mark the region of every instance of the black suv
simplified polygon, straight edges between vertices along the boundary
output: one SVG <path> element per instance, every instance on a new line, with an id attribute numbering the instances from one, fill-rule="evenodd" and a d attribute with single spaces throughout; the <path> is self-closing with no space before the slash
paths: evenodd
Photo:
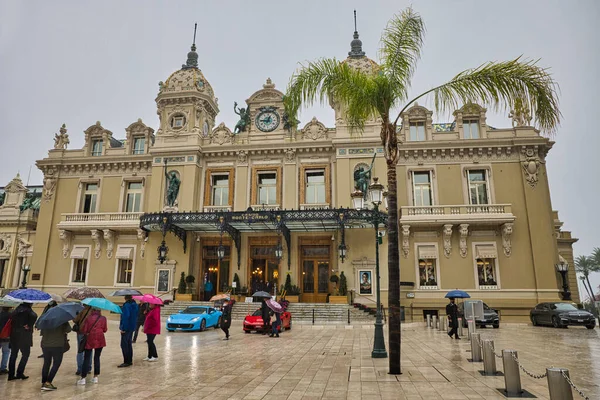
<path id="1" fill-rule="evenodd" d="M 497 312 L 489 307 L 487 304 L 483 303 L 484 313 L 484 319 L 482 320 L 479 319 L 475 321 L 477 327 L 485 327 L 488 325 L 492 325 L 495 329 L 499 328 L 499 316 Z M 462 318 L 464 328 L 468 326 L 467 321 L 464 317 L 464 307 L 466 303 L 462 302 L 458 304 L 458 314 L 459 318 Z"/>

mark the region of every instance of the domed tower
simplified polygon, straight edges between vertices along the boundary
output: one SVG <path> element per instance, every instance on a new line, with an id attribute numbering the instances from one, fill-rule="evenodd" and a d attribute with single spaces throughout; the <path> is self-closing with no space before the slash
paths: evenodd
<path id="1" fill-rule="evenodd" d="M 157 134 L 155 146 L 165 145 L 165 139 L 175 137 L 187 137 L 186 144 L 199 144 L 202 137 L 207 137 L 215 125 L 215 118 L 219 111 L 217 101 L 212 87 L 198 67 L 198 55 L 196 49 L 194 33 L 194 41 L 188 54 L 186 63 L 181 68 L 170 75 L 165 82 L 159 82 L 159 91 L 156 101 L 160 124 Z M 177 142 L 181 144 L 182 140 Z"/>

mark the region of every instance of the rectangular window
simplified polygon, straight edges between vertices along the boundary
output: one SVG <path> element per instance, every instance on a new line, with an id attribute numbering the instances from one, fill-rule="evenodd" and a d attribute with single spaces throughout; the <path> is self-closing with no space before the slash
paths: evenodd
<path id="1" fill-rule="evenodd" d="M 126 206 L 125 209 L 126 212 L 141 212 L 141 199 L 143 188 L 142 182 L 129 182 L 127 185 Z"/>
<path id="2" fill-rule="evenodd" d="M 81 283 L 85 283 L 87 272 L 87 259 L 76 259 L 74 262 L 73 274 L 72 278 L 72 282 Z"/>
<path id="3" fill-rule="evenodd" d="M 413 206 L 433 206 L 433 200 L 431 182 L 431 172 L 427 171 L 417 172 L 418 171 L 412 172 L 413 178 Z"/>
<path id="4" fill-rule="evenodd" d="M 145 137 L 135 137 L 133 141 L 133 154 L 135 155 L 144 154 L 145 146 Z"/>
<path id="5" fill-rule="evenodd" d="M 92 156 L 101 156 L 102 154 L 103 141 L 100 139 L 96 139 L 98 140 L 92 140 Z"/>
<path id="6" fill-rule="evenodd" d="M 419 259 L 419 266 L 420 286 L 437 286 L 436 260 L 434 259 Z"/>
<path id="7" fill-rule="evenodd" d="M 82 213 L 96 213 L 96 204 L 98 185 L 97 183 L 89 183 L 85 185 L 85 189 L 83 199 L 83 206 Z"/>
<path id="8" fill-rule="evenodd" d="M 424 141 L 425 139 L 425 123 L 423 122 L 411 122 L 409 128 L 409 140 L 412 141 Z"/>
<path id="9" fill-rule="evenodd" d="M 305 175 L 305 183 L 306 187 L 305 198 L 305 204 L 313 204 L 317 203 L 319 204 L 326 203 L 325 170 L 306 170 Z"/>
<path id="10" fill-rule="evenodd" d="M 127 259 L 118 259 L 117 283 L 122 284 L 131 284 L 132 280 L 133 260 Z"/>
<path id="11" fill-rule="evenodd" d="M 173 127 L 176 128 L 181 128 L 184 124 L 184 117 L 182 116 L 177 116 L 173 118 Z"/>
<path id="12" fill-rule="evenodd" d="M 481 259 L 477 258 L 477 265 L 479 285 L 484 286 L 484 285 L 493 286 L 497 286 L 497 279 L 495 265 L 495 260 L 491 258 L 487 259 Z"/>
<path id="13" fill-rule="evenodd" d="M 257 204 L 262 205 L 272 205 L 277 204 L 277 197 L 276 193 L 277 189 L 277 177 L 276 172 L 259 172 L 257 175 L 258 196 L 257 200 Z"/>
<path id="14" fill-rule="evenodd" d="M 479 137 L 479 121 L 477 120 L 463 120 L 463 124 L 464 136 L 465 139 L 478 139 Z"/>
<path id="15" fill-rule="evenodd" d="M 488 175 L 487 170 L 469 170 L 468 174 L 469 192 L 470 204 L 479 205 L 489 204 L 488 187 Z"/>
<path id="16" fill-rule="evenodd" d="M 211 205 L 216 206 L 225 206 L 229 205 L 229 174 L 220 174 L 218 175 L 211 175 Z"/>

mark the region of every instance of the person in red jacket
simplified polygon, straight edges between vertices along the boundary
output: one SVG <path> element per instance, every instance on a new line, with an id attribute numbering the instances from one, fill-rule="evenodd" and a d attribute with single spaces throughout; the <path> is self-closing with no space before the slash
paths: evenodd
<path id="1" fill-rule="evenodd" d="M 148 356 L 143 360 L 146 361 L 154 362 L 158 360 L 158 356 L 156 347 L 154 341 L 156 335 L 160 334 L 161 325 L 160 318 L 160 307 L 154 304 L 150 304 L 148 313 L 146 314 L 146 318 L 144 324 L 144 332 L 147 336 L 148 352 Z"/>
<path id="2" fill-rule="evenodd" d="M 94 356 L 94 375 L 91 383 L 97 384 L 100 373 L 100 358 L 103 348 L 106 347 L 105 332 L 107 332 L 107 322 L 106 317 L 102 316 L 100 310 L 96 309 L 92 309 L 91 313 L 86 319 L 80 331 L 82 334 L 87 336 L 84 353 L 84 358 L 83 367 L 81 373 L 81 379 L 76 383 L 79 385 L 85 385 L 88 371 L 91 371 L 92 351 Z"/>

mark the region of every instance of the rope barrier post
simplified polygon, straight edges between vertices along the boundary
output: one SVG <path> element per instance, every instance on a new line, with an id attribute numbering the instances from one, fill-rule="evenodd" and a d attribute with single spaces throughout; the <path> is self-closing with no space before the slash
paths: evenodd
<path id="1" fill-rule="evenodd" d="M 516 350 L 504 349 L 506 350 L 502 350 L 502 355 L 504 374 L 506 396 L 516 396 L 522 394 L 522 388 L 521 384 L 519 367 L 517 361 L 518 355 Z"/>
<path id="2" fill-rule="evenodd" d="M 315 322 L 315 311 L 316 310 L 312 309 L 312 322 L 313 326 Z"/>
<path id="3" fill-rule="evenodd" d="M 429 328 L 431 327 L 431 316 L 432 315 L 428 314 L 426 316 L 426 327 Z"/>
<path id="4" fill-rule="evenodd" d="M 467 319 L 468 331 L 468 338 L 470 339 L 473 332 L 474 334 L 475 330 L 475 321 L 470 319 L 468 321 Z"/>
<path id="5" fill-rule="evenodd" d="M 565 377 L 569 377 L 569 373 L 568 369 L 560 368 L 546 368 L 550 400 L 573 400 L 573 396 L 571 387 L 569 383 Z"/>
<path id="6" fill-rule="evenodd" d="M 494 350 L 494 344 L 493 340 L 489 339 L 485 339 L 483 342 L 483 352 L 484 374 L 487 375 L 495 375 L 497 371 L 496 366 Z"/>
<path id="7" fill-rule="evenodd" d="M 458 318 L 458 333 L 461 338 L 463 335 L 463 322 L 462 318 Z"/>
<path id="8" fill-rule="evenodd" d="M 435 330 L 437 327 L 437 316 L 433 315 L 432 318 L 432 324 L 431 328 Z"/>
<path id="9" fill-rule="evenodd" d="M 471 348 L 472 362 L 481 362 L 482 360 L 482 354 L 480 344 L 480 334 L 478 333 L 475 333 L 471 334 Z"/>

